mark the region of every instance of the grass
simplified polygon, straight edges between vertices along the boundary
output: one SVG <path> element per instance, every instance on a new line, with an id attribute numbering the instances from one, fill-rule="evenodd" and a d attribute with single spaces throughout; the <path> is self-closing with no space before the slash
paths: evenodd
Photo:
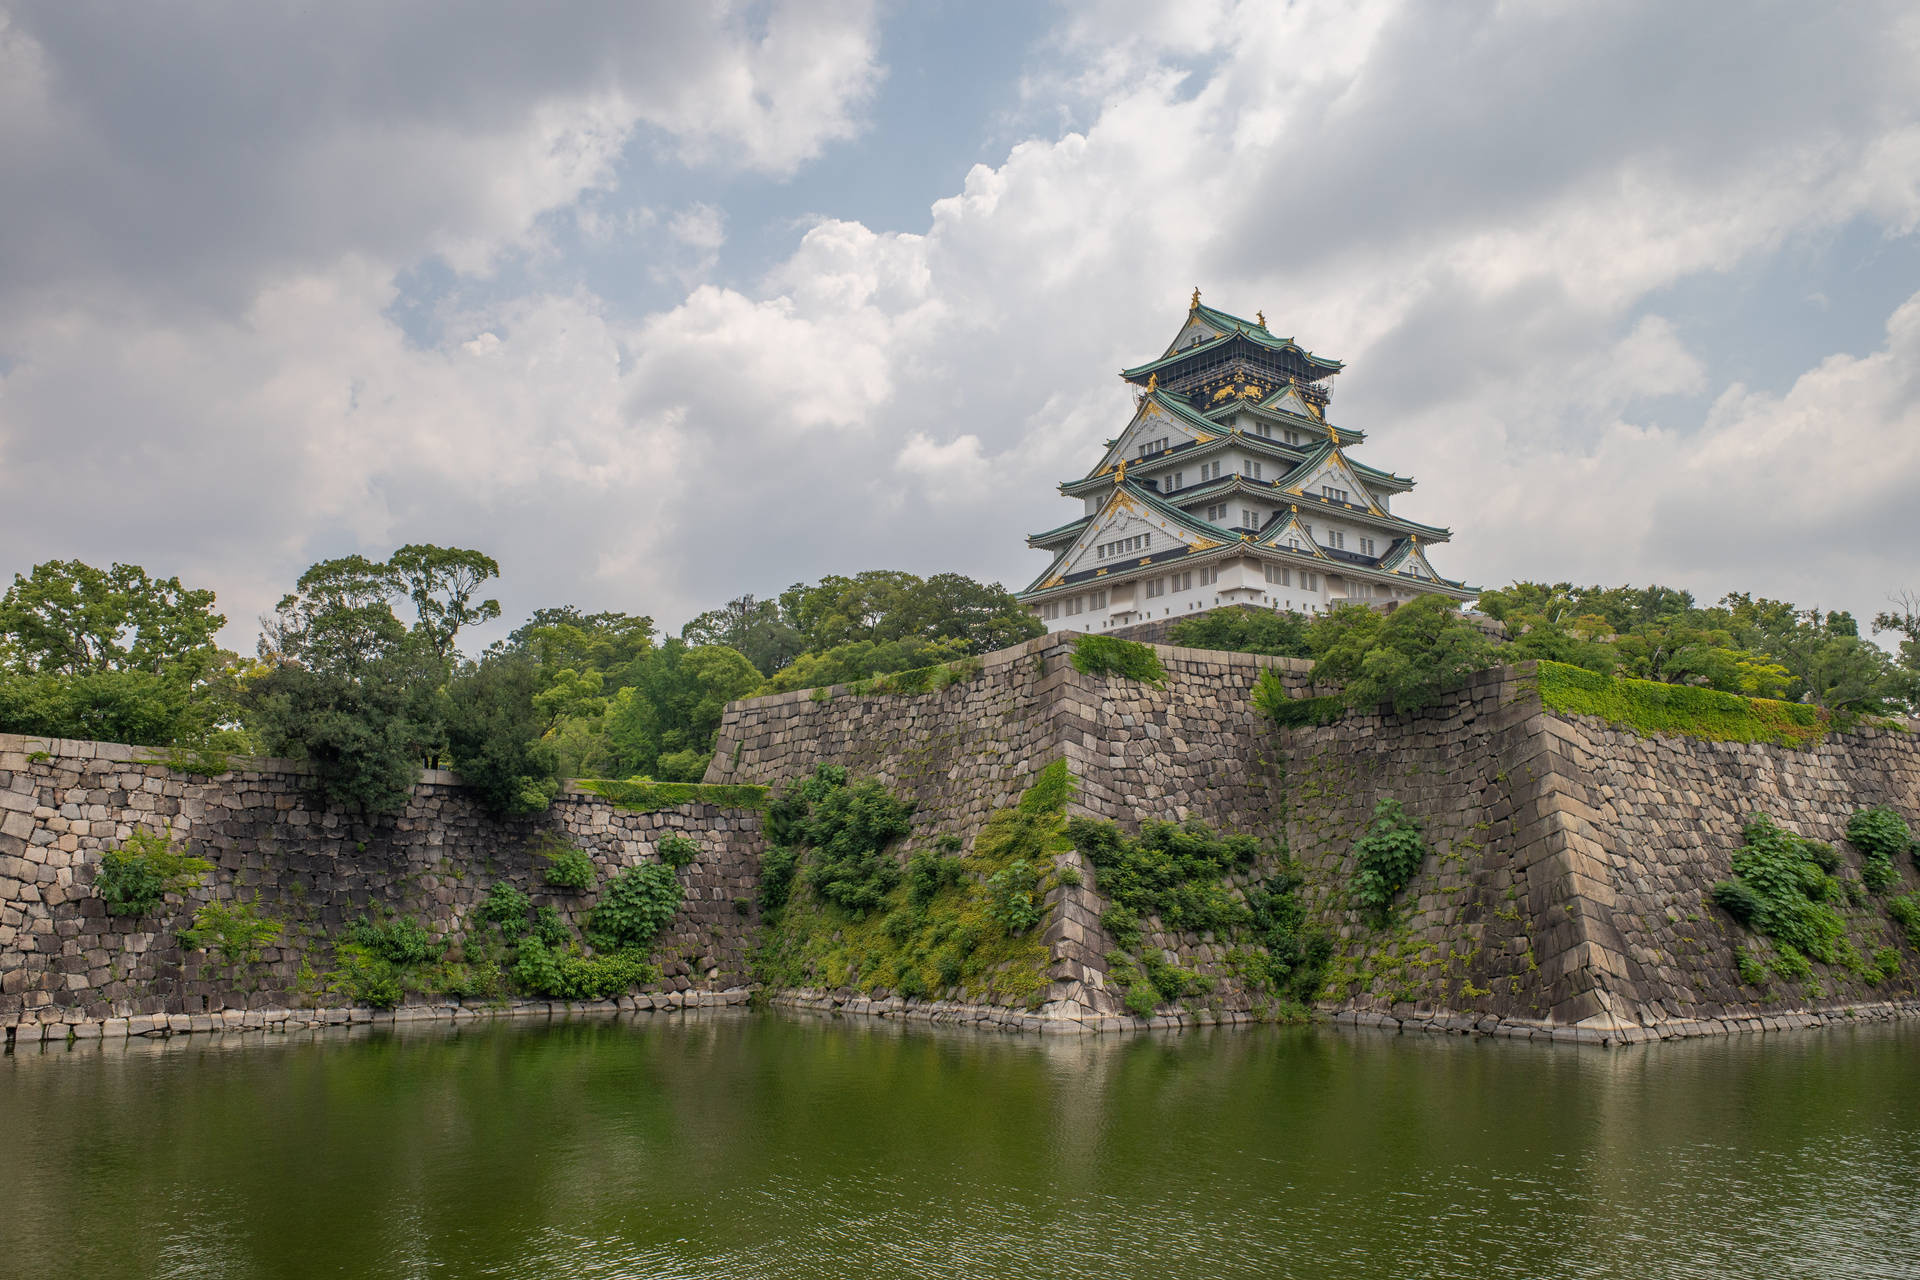
<path id="1" fill-rule="evenodd" d="M 769 803 L 770 789 L 761 785 L 658 782 L 639 780 L 575 779 L 575 785 L 610 802 L 617 808 L 639 812 L 648 812 L 701 802 L 723 808 L 764 811 Z"/>
<path id="2" fill-rule="evenodd" d="M 1677 734 L 1721 741 L 1761 742 L 1793 747 L 1809 747 L 1823 740 L 1831 727 L 1827 713 L 1811 705 L 1747 697 L 1697 687 L 1607 676 L 1564 664 L 1540 661 L 1536 680 L 1543 705 L 1560 714 L 1593 716 L 1644 735 Z"/>
<path id="3" fill-rule="evenodd" d="M 1155 686 L 1164 686 L 1166 673 L 1154 650 L 1147 645 L 1110 636 L 1082 635 L 1077 639 L 1071 661 L 1074 668 L 1082 674 L 1102 674 L 1117 675 Z"/>

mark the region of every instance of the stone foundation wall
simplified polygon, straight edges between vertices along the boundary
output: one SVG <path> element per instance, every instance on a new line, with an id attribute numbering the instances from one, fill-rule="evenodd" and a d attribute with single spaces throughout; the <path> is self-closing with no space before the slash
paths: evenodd
<path id="1" fill-rule="evenodd" d="M 450 774 L 429 772 L 399 816 L 371 824 L 315 804 L 297 764 L 273 760 L 236 760 L 234 771 L 212 778 L 170 771 L 146 748 L 0 736 L 0 1025 L 337 1005 L 344 999 L 322 989 L 330 940 L 361 915 L 414 915 L 443 938 L 460 936 L 494 882 L 509 881 L 539 904 L 552 904 L 578 933 L 593 897 L 547 888 L 534 844 L 543 833 L 562 836 L 590 852 L 602 883 L 615 870 L 653 859 L 660 835 L 682 831 L 703 846 L 701 856 L 678 873 L 685 895 L 681 910 L 655 945 L 665 991 L 720 990 L 748 983 L 747 953 L 757 922 L 759 814 L 692 804 L 650 813 L 625 812 L 592 795 L 569 793 L 541 820 L 501 821 L 488 816 Z M 102 852 L 122 842 L 135 828 L 166 829 L 216 866 L 203 888 L 138 920 L 107 915 L 92 886 Z M 237 968 L 179 946 L 178 933 L 209 898 L 257 900 L 258 911 L 284 924 L 283 937 L 257 964 Z"/>

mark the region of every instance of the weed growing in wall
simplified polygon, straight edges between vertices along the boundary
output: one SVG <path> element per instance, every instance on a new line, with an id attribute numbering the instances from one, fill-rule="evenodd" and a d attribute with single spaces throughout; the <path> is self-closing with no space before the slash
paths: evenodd
<path id="1" fill-rule="evenodd" d="M 543 832 L 534 845 L 534 853 L 547 863 L 542 878 L 549 887 L 581 892 L 591 889 L 595 883 L 596 875 L 591 857 L 587 852 L 551 832 Z"/>
<path id="2" fill-rule="evenodd" d="M 1710 892 L 1711 901 L 1741 924 L 1773 941 L 1777 954 L 1772 970 L 1783 978 L 1802 981 L 1812 976 L 1808 958 L 1830 965 L 1841 961 L 1845 927 L 1833 904 L 1845 895 L 1834 873 L 1840 862 L 1831 847 L 1799 836 L 1777 825 L 1769 816 L 1755 815 L 1744 829 L 1745 843 L 1732 854 L 1733 879 L 1717 883 Z"/>
<path id="3" fill-rule="evenodd" d="M 1158 1006 L 1205 994 L 1213 985 L 1207 977 L 1170 962 L 1158 948 L 1145 944 L 1145 929 L 1150 920 L 1169 933 L 1210 934 L 1231 946 L 1227 963 L 1250 989 L 1277 1001 L 1276 1016 L 1300 1017 L 1319 990 L 1332 949 L 1331 938 L 1307 923 L 1307 911 L 1297 892 L 1304 882 L 1284 851 L 1247 835 L 1220 835 L 1203 823 L 1145 823 L 1136 838 L 1112 824 L 1078 817 L 1068 824 L 1068 839 L 1095 866 L 1095 887 L 1110 901 L 1101 921 L 1118 946 L 1107 955 L 1108 975 L 1130 1012 L 1145 1017 Z M 1269 875 L 1242 888 L 1232 887 L 1264 864 L 1274 868 Z"/>
<path id="4" fill-rule="evenodd" d="M 1348 708 L 1347 700 L 1339 694 L 1296 698 L 1291 696 L 1279 674 L 1270 668 L 1262 671 L 1252 692 L 1252 702 L 1256 710 L 1269 717 L 1280 727 L 1293 728 L 1330 724 L 1344 715 Z"/>
<path id="5" fill-rule="evenodd" d="M 228 965 L 251 965 L 260 959 L 266 947 L 277 941 L 284 929 L 281 923 L 259 913 L 257 894 L 254 899 L 207 903 L 197 910 L 191 927 L 180 932 L 179 939 L 184 948 L 217 953 Z"/>
<path id="6" fill-rule="evenodd" d="M 676 869 L 683 868 L 695 861 L 701 852 L 700 845 L 690 837 L 674 831 L 660 837 L 656 844 L 656 852 L 663 862 Z"/>
<path id="7" fill-rule="evenodd" d="M 190 855 L 187 841 L 175 846 L 170 826 L 163 831 L 138 828 L 118 847 L 104 852 L 95 879 L 95 890 L 111 916 L 142 917 L 156 911 L 167 894 L 183 894 L 198 886 L 213 869 L 211 861 Z"/>
<path id="8" fill-rule="evenodd" d="M 1901 928 L 1910 946 L 1920 950 L 1920 894 L 1909 893 L 1888 899 L 1888 911 L 1890 916 Z"/>
<path id="9" fill-rule="evenodd" d="M 672 867 L 656 862 L 628 868 L 610 879 L 590 918 L 587 935 L 594 946 L 604 950 L 645 950 L 677 912 L 683 893 Z"/>
<path id="10" fill-rule="evenodd" d="M 1698 687 L 1607 676 L 1576 667 L 1542 660 L 1538 664 L 1536 681 L 1544 707 L 1563 714 L 1594 716 L 1643 734 L 1680 734 L 1715 740 L 1773 743 L 1793 747 L 1808 747 L 1823 739 L 1831 726 L 1828 713 L 1812 705 L 1741 696 Z"/>
<path id="11" fill-rule="evenodd" d="M 850 682 L 847 687 L 849 693 L 855 696 L 906 695 L 938 691 L 954 684 L 973 680 L 981 674 L 984 666 L 978 658 L 968 657 L 951 662 L 876 675 Z"/>
<path id="12" fill-rule="evenodd" d="M 1164 686 L 1166 673 L 1154 650 L 1147 645 L 1110 636 L 1082 635 L 1076 641 L 1071 661 L 1075 669 L 1083 674 L 1104 674 L 1120 676 L 1155 686 Z"/>
<path id="13" fill-rule="evenodd" d="M 755 962 L 761 981 L 774 988 L 852 986 L 869 993 L 885 989 L 915 999 L 945 994 L 974 1001 L 1031 1004 L 1044 996 L 1049 953 L 1038 937 L 1057 858 L 1068 850 L 1063 812 L 1074 786 L 1063 760 L 1042 771 L 1017 804 L 990 817 L 964 857 L 958 840 L 947 836 L 908 857 L 904 871 L 891 845 L 907 832 L 908 807 L 870 782 L 849 781 L 843 770 L 826 766 L 787 789 L 769 812 L 768 837 L 777 842 L 763 858 L 763 902 L 770 929 Z M 887 861 L 892 873 L 816 876 L 823 843 L 837 838 Z M 897 832 L 876 850 L 872 842 L 884 832 Z M 851 881 L 863 887 L 852 895 L 839 891 Z"/>
<path id="14" fill-rule="evenodd" d="M 1396 800 L 1389 797 L 1377 802 L 1367 833 L 1355 843 L 1356 867 L 1352 889 L 1354 902 L 1384 923 L 1399 892 L 1416 876 L 1428 853 L 1418 822 Z"/>
<path id="15" fill-rule="evenodd" d="M 759 811 L 767 808 L 770 793 L 768 787 L 748 784 L 713 784 L 682 782 L 656 782 L 642 778 L 625 780 L 576 779 L 577 786 L 608 801 L 618 808 L 638 812 L 651 812 L 687 804 L 702 803 L 718 807 Z"/>
<path id="16" fill-rule="evenodd" d="M 1867 888 L 1874 893 L 1883 893 L 1895 886 L 1899 879 L 1895 860 L 1903 854 L 1911 854 L 1920 861 L 1920 850 L 1907 823 L 1898 812 L 1886 805 L 1856 810 L 1848 819 L 1847 838 L 1863 855 L 1862 878 Z"/>

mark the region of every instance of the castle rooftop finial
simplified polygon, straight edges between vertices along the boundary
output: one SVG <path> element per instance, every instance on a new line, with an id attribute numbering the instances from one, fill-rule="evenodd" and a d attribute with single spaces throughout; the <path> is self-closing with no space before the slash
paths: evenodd
<path id="1" fill-rule="evenodd" d="M 1150 394 L 1157 390 L 1157 371 L 1150 374 L 1149 380 L 1146 390 Z"/>
<path id="2" fill-rule="evenodd" d="M 1256 322 L 1260 328 L 1265 329 L 1266 323 L 1263 310 L 1256 310 Z"/>
<path id="3" fill-rule="evenodd" d="M 1197 309 L 1200 305 L 1201 296 L 1199 287 L 1196 285 L 1193 290 L 1190 301 L 1190 309 Z"/>

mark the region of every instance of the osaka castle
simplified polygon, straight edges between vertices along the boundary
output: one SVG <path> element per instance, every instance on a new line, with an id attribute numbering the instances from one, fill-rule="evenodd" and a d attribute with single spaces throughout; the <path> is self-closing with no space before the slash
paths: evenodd
<path id="1" fill-rule="evenodd" d="M 1269 332 L 1263 313 L 1250 321 L 1204 306 L 1196 288 L 1184 323 L 1163 356 L 1120 373 L 1138 392 L 1131 420 L 1084 477 L 1060 484 L 1060 493 L 1083 504 L 1080 516 L 1065 525 L 1029 536 L 1029 545 L 1050 554 L 1051 564 L 1018 599 L 1054 629 L 1105 630 L 1236 604 L 1315 614 L 1348 601 L 1384 608 L 1429 592 L 1469 601 L 1479 590 L 1440 576 L 1429 559 L 1430 548 L 1449 539 L 1451 531 L 1394 515 L 1391 504 L 1414 487 L 1414 480 L 1366 465 L 1348 454 L 1365 436 L 1329 421 L 1330 383 L 1344 366 Z"/>

